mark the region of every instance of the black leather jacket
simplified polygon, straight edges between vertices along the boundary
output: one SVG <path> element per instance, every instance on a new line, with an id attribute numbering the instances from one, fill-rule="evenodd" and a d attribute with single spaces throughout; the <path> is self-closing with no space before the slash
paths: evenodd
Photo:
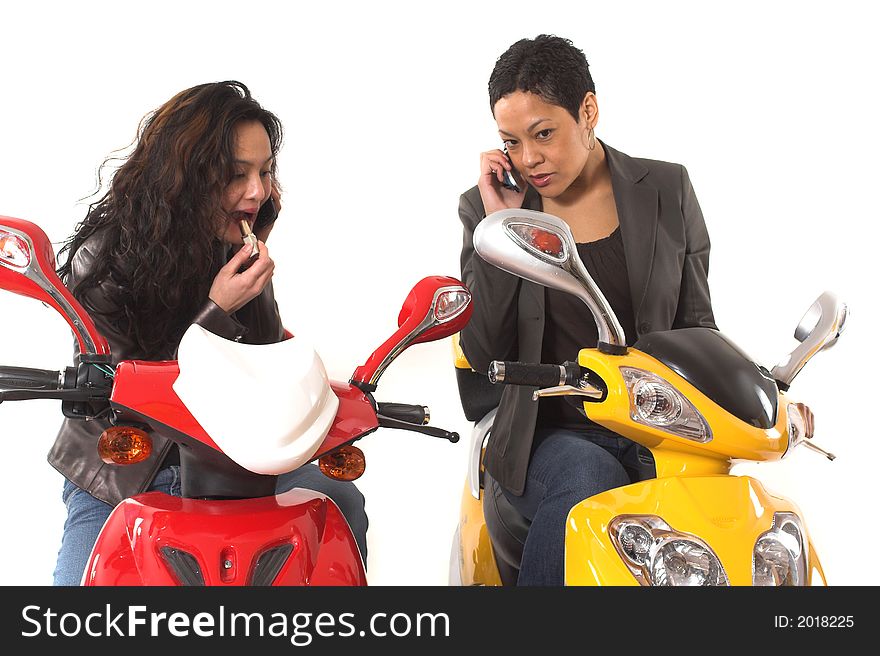
<path id="1" fill-rule="evenodd" d="M 104 463 L 97 452 L 96 443 L 100 435 L 110 424 L 105 419 L 82 420 L 65 418 L 48 456 L 49 463 L 74 484 L 101 500 L 115 506 L 123 499 L 146 490 L 153 479 L 173 443 L 153 433 L 153 451 L 148 459 L 138 464 L 122 466 Z M 212 332 L 226 338 L 253 344 L 278 342 L 283 338 L 284 331 L 270 280 L 260 295 L 231 315 L 208 299 L 192 321 Z M 110 343 L 113 365 L 123 360 L 145 359 L 129 335 L 110 324 L 101 314 L 95 313 L 93 317 L 98 329 Z M 92 267 L 100 236 L 93 236 L 80 247 L 71 263 L 71 273 L 67 284 L 72 290 Z M 99 309 L 104 311 L 114 308 L 114 282 L 104 280 L 98 293 L 90 297 Z M 176 352 L 176 345 L 172 345 L 168 354 Z M 74 358 L 79 354 L 75 343 Z"/>

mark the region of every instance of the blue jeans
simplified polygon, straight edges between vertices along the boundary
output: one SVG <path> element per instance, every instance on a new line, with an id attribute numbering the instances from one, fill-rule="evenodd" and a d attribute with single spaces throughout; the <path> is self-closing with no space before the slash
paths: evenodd
<path id="1" fill-rule="evenodd" d="M 81 584 L 82 577 L 93 547 L 102 527 L 113 509 L 111 505 L 97 499 L 65 479 L 62 497 L 68 512 L 54 574 L 53 586 L 77 586 Z M 364 497 L 353 483 L 331 479 L 322 474 L 315 464 L 307 464 L 297 469 L 279 476 L 275 492 L 281 493 L 297 487 L 316 491 L 330 497 L 343 513 L 351 528 L 364 562 L 367 558 L 366 535 L 368 524 Z M 170 466 L 159 470 L 148 491 L 158 491 L 177 496 L 181 494 L 179 466 Z"/>
<path id="2" fill-rule="evenodd" d="M 587 430 L 579 431 L 555 428 L 538 428 L 535 432 L 535 440 L 542 440 L 530 459 L 525 487 L 522 496 L 516 496 L 502 488 L 505 496 L 520 513 L 532 521 L 525 542 L 517 586 L 562 586 L 564 582 L 565 525 L 568 513 L 574 505 L 595 494 L 655 476 L 653 462 L 643 462 L 639 459 L 638 444 L 626 438 L 599 431 Z M 645 458 L 650 455 L 646 449 L 642 449 Z"/>

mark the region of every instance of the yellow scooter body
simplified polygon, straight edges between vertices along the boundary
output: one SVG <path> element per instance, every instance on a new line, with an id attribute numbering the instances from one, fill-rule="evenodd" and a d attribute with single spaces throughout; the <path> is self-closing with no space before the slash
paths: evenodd
<path id="1" fill-rule="evenodd" d="M 730 585 L 752 586 L 752 560 L 755 543 L 771 526 L 776 512 L 792 512 L 803 519 L 798 507 L 789 500 L 769 494 L 761 483 L 753 478 L 721 475 L 708 477 L 654 479 L 600 493 L 574 506 L 569 513 L 566 530 L 565 584 L 592 586 L 636 586 L 640 584 L 614 546 L 608 531 L 612 519 L 626 515 L 657 515 L 678 532 L 696 535 L 708 544 L 720 559 Z M 457 564 L 460 585 L 501 586 L 501 581 L 484 518 L 481 500 L 475 499 L 467 488 L 463 491 Z M 807 550 L 807 585 L 826 585 L 825 575 L 805 527 Z"/>
<path id="2" fill-rule="evenodd" d="M 614 518 L 624 516 L 658 516 L 676 532 L 697 536 L 713 550 L 721 562 L 730 585 L 753 586 L 753 552 L 758 538 L 772 528 L 775 513 L 793 513 L 803 520 L 800 511 L 791 501 L 768 493 L 759 481 L 747 476 L 718 476 L 676 477 L 649 480 L 600 493 L 574 506 L 567 517 L 565 550 L 565 585 L 637 585 L 641 584 L 614 545 L 608 528 Z M 825 585 L 824 572 L 811 545 L 807 550 L 806 585 Z"/>
<path id="3" fill-rule="evenodd" d="M 637 585 L 641 584 L 612 543 L 608 528 L 614 518 L 624 515 L 657 516 L 677 532 L 693 535 L 708 544 L 720 559 L 730 585 L 752 585 L 752 560 L 756 540 L 772 527 L 776 512 L 797 514 L 803 528 L 807 560 L 805 585 L 825 585 L 825 576 L 811 543 L 800 511 L 791 501 L 769 494 L 757 479 L 730 475 L 730 467 L 735 460 L 766 461 L 781 459 L 789 449 L 788 399 L 780 392 L 775 425 L 767 429 L 755 427 L 730 414 L 663 363 L 633 348 L 625 355 L 607 355 L 595 349 L 582 349 L 578 363 L 596 373 L 608 388 L 603 401 L 583 403 L 590 419 L 647 447 L 655 458 L 657 478 L 600 493 L 571 508 L 566 527 L 565 581 L 567 585 Z M 621 368 L 628 367 L 652 372 L 674 386 L 695 406 L 711 428 L 711 439 L 700 443 L 636 421 Z M 458 538 L 460 584 L 465 585 L 501 585 L 482 510 L 482 498 L 477 500 L 465 485 Z M 468 366 L 458 348 L 456 367 Z"/>
<path id="4" fill-rule="evenodd" d="M 624 356 L 609 356 L 594 349 L 583 349 L 579 355 L 579 364 L 598 373 L 609 390 L 603 402 L 583 404 L 590 419 L 649 448 L 655 459 L 657 478 L 600 493 L 576 505 L 569 513 L 566 529 L 565 580 L 569 585 L 636 585 L 640 584 L 608 536 L 609 522 L 622 515 L 657 516 L 677 532 L 693 535 L 708 544 L 720 560 L 730 585 L 752 585 L 753 550 L 759 537 L 772 528 L 775 513 L 785 512 L 797 515 L 805 532 L 803 517 L 792 501 L 769 494 L 757 479 L 729 475 L 732 460 L 768 461 L 780 459 L 789 449 L 788 399 L 779 392 L 775 425 L 767 429 L 755 427 L 730 414 L 662 362 L 633 348 Z M 704 417 L 711 431 L 711 440 L 700 443 L 636 421 L 622 374 L 623 368 L 635 368 L 658 375 L 679 390 Z M 805 534 L 807 549 L 806 585 L 826 583 L 821 566 Z"/>
<path id="5" fill-rule="evenodd" d="M 484 517 L 482 502 L 485 496 L 484 491 L 480 489 L 481 499 L 475 499 L 466 484 L 463 492 L 460 519 L 456 542 L 453 548 L 453 557 L 452 568 L 457 568 L 458 584 L 466 586 L 480 585 L 485 586 L 501 586 L 502 584 Z"/>

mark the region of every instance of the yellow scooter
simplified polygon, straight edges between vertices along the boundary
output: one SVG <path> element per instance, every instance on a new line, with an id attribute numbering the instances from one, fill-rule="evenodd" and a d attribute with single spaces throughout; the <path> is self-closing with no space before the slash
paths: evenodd
<path id="1" fill-rule="evenodd" d="M 802 586 L 827 584 L 800 510 L 792 501 L 769 493 L 757 479 L 730 474 L 735 462 L 779 460 L 801 444 L 834 460 L 834 456 L 805 439 L 805 417 L 787 394 L 790 383 L 812 356 L 836 343 L 848 314 L 847 306 L 830 293 L 823 293 L 807 311 L 794 334 L 800 344 L 771 371 L 755 363 L 721 332 L 706 328 L 688 328 L 648 334 L 628 349 L 617 317 L 577 256 L 575 241 L 566 223 L 557 217 L 531 210 L 509 209 L 486 216 L 474 233 L 474 248 L 484 260 L 526 280 L 575 294 L 588 305 L 599 329 L 599 347 L 580 350 L 577 363 L 551 364 L 492 362 L 488 378 L 494 384 L 524 384 L 535 388 L 533 397 L 567 396 L 593 421 L 635 441 L 652 453 L 657 477 L 603 492 L 583 500 L 570 510 L 565 527 L 565 585 L 631 585 L 654 586 L 711 585 Z M 450 585 L 514 585 L 529 521 L 514 510 L 481 464 L 496 410 L 483 408 L 472 432 L 469 467 L 450 562 Z M 469 394 L 487 378 L 471 370 L 456 341 L 456 364 L 461 394 Z"/>

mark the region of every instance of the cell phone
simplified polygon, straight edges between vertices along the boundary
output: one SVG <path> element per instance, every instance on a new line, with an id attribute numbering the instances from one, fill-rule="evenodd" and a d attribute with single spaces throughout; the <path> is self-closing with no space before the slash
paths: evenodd
<path id="1" fill-rule="evenodd" d="M 512 190 L 519 193 L 521 190 L 516 181 L 514 174 L 516 170 L 513 166 L 512 161 L 509 155 L 506 146 L 503 150 L 504 154 L 511 166 L 511 170 L 503 169 L 502 174 L 502 181 L 501 183 L 504 188 Z"/>
<path id="2" fill-rule="evenodd" d="M 259 209 L 257 216 L 255 220 L 254 229 L 261 229 L 273 223 L 277 217 L 277 210 L 273 198 L 270 196 Z"/>

